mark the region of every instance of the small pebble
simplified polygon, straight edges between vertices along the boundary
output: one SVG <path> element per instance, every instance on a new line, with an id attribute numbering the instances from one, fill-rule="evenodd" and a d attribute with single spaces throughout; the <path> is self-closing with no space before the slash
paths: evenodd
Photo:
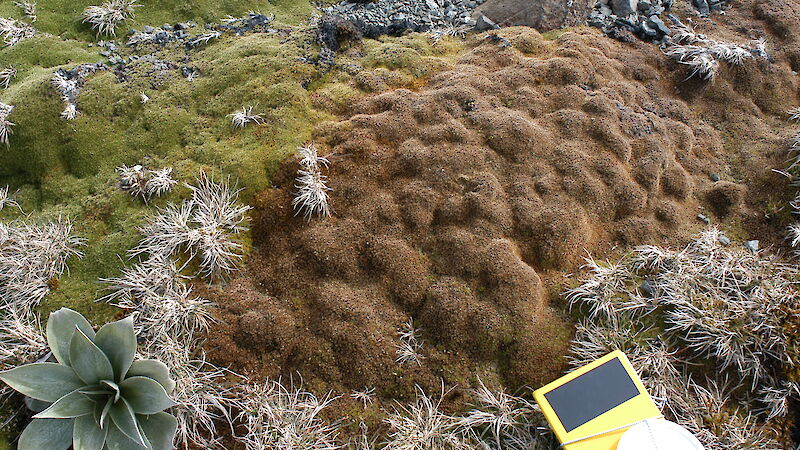
<path id="1" fill-rule="evenodd" d="M 759 240 L 751 240 L 744 243 L 744 247 L 751 251 L 752 252 L 757 252 L 759 249 Z"/>
<path id="2" fill-rule="evenodd" d="M 655 297 L 656 292 L 654 287 L 650 284 L 649 280 L 645 279 L 640 286 L 640 290 L 647 296 L 645 297 L 651 298 Z"/>
<path id="3" fill-rule="evenodd" d="M 707 225 L 710 225 L 711 223 L 710 219 L 706 216 L 702 214 L 698 214 L 697 216 L 698 220 L 702 221 L 703 222 Z"/>
<path id="4" fill-rule="evenodd" d="M 731 243 L 731 239 L 726 236 L 722 234 L 720 234 L 718 238 L 718 241 L 724 246 L 729 246 Z"/>
<path id="5" fill-rule="evenodd" d="M 721 178 L 719 174 L 715 173 L 712 173 L 710 176 L 711 180 L 715 182 L 721 181 L 720 180 Z"/>

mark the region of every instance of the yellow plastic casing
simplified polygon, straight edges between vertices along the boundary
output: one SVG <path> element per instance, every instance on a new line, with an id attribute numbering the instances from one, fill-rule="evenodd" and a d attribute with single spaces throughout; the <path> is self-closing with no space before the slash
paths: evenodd
<path id="1" fill-rule="evenodd" d="M 653 401 L 624 353 L 620 351 L 615 351 L 581 367 L 535 391 L 534 396 L 557 438 L 562 443 L 568 442 L 627 425 L 627 427 L 565 446 L 565 450 L 615 450 L 622 435 L 633 424 L 642 420 L 650 418 L 661 417 L 661 413 Z M 618 357 L 640 394 L 568 432 L 547 400 L 545 394 L 581 376 L 595 368 Z"/>

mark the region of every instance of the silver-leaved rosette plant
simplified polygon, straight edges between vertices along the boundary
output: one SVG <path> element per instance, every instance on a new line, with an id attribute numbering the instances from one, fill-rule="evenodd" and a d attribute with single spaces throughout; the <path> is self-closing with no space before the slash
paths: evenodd
<path id="1" fill-rule="evenodd" d="M 167 367 L 157 360 L 134 360 L 137 346 L 132 317 L 104 325 L 95 333 L 89 322 L 81 314 L 69 309 L 64 308 L 51 314 L 46 327 L 46 337 L 53 356 L 57 362 L 38 362 L 17 367 L 0 373 L 0 379 L 12 388 L 28 397 L 27 405 L 36 413 L 19 438 L 18 450 L 66 450 L 71 446 L 76 450 L 118 450 L 139 449 L 158 450 L 171 449 L 178 422 L 172 415 L 163 411 L 175 405 L 169 396 L 175 386 Z"/>

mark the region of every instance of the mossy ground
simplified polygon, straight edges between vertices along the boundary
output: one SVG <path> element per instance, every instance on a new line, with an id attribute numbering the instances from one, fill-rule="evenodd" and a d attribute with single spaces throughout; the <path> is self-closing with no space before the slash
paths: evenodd
<path id="1" fill-rule="evenodd" d="M 192 182 L 201 169 L 213 173 L 215 178 L 229 177 L 243 189 L 241 199 L 249 203 L 257 192 L 269 187 L 271 173 L 301 144 L 311 139 L 315 124 L 336 118 L 357 95 L 395 87 L 418 87 L 430 75 L 447 67 L 463 47 L 459 42 L 447 38 L 434 47 L 427 35 L 416 35 L 357 43 L 329 70 L 309 63 L 319 52 L 312 32 L 301 25 L 315 11 L 309 0 L 235 1 L 142 1 L 134 21 L 116 30 L 123 37 L 129 28 L 191 20 L 199 23 L 216 22 L 227 14 L 241 16 L 249 10 L 275 15 L 280 33 L 225 36 L 189 54 L 180 46 L 147 49 L 161 59 L 175 61 L 188 57 L 203 76 L 189 82 L 178 70 L 156 72 L 150 62 L 131 63 L 123 81 L 110 70 L 90 75 L 78 98 L 78 118 L 70 122 L 59 117 L 64 105 L 49 81 L 56 69 L 103 61 L 96 37 L 80 19 L 80 12 L 92 1 L 39 0 L 37 30 L 46 33 L 0 50 L 0 66 L 13 65 L 19 72 L 7 90 L 0 90 L 0 101 L 16 106 L 10 118 L 15 124 L 9 147 L 0 149 L 0 186 L 9 185 L 26 214 L 8 208 L 0 213 L 0 220 L 43 222 L 65 215 L 74 221 L 76 233 L 86 241 L 83 258 L 70 261 L 68 273 L 52 283 L 53 291 L 39 308 L 43 317 L 63 305 L 80 311 L 98 326 L 121 312 L 98 300 L 106 291 L 99 279 L 117 276 L 129 262 L 126 254 L 139 241 L 137 230 L 158 207 L 189 196 L 185 186 L 148 204 L 117 189 L 115 166 L 142 163 L 154 168 L 171 166 L 179 182 Z M 228 115 L 247 104 L 263 115 L 266 123 L 233 130 Z M 21 17 L 20 9 L 11 2 L 1 2 L 0 17 Z M 348 64 L 359 64 L 359 71 L 339 70 Z M 151 99 L 145 105 L 139 101 L 142 91 Z"/>

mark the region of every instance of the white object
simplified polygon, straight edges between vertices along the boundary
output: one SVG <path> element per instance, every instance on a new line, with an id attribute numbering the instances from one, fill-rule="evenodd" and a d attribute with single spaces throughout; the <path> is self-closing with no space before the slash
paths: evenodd
<path id="1" fill-rule="evenodd" d="M 626 431 L 618 443 L 617 450 L 704 450 L 703 446 L 692 433 L 679 425 L 664 419 L 646 419 Z"/>

